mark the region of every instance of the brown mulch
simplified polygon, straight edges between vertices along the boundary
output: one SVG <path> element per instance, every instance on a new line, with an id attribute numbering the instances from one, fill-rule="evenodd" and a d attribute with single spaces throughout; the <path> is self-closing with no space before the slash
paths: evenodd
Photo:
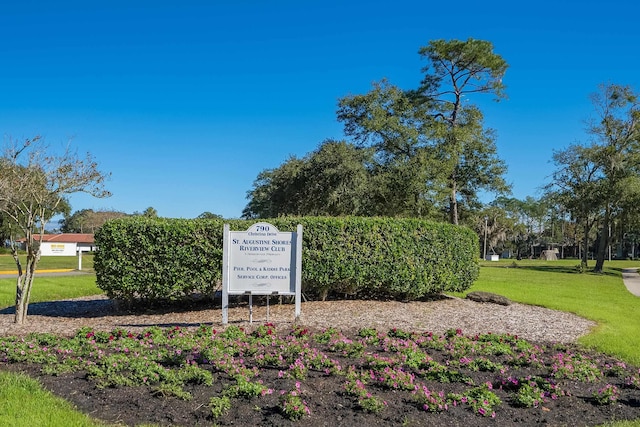
<path id="1" fill-rule="evenodd" d="M 271 297 L 269 306 L 266 299 L 255 297 L 251 313 L 245 297 L 231 302 L 228 315 L 230 324 L 249 326 L 252 319 L 254 324 L 271 322 L 285 327 L 297 323 L 308 327 L 323 328 L 333 327 L 345 331 L 353 331 L 366 327 L 387 330 L 393 327 L 416 331 L 429 331 L 440 334 L 452 329 L 460 329 L 466 334 L 491 333 L 511 333 L 533 341 L 573 342 L 579 337 L 589 332 L 595 323 L 570 313 L 515 303 L 507 306 L 442 296 L 431 300 L 411 302 L 355 300 L 313 301 L 302 302 L 301 317 L 296 322 L 294 305 Z M 219 301 L 192 301 L 188 303 L 138 312 L 126 310 L 103 295 L 99 295 L 68 300 L 30 304 L 26 325 L 13 324 L 14 311 L 12 307 L 0 310 L 0 336 L 23 335 L 33 332 L 45 332 L 69 336 L 82 327 L 91 327 L 97 330 L 110 331 L 117 327 L 137 332 L 150 326 L 178 326 L 188 328 L 196 328 L 201 325 L 211 325 L 222 328 L 222 310 Z"/>

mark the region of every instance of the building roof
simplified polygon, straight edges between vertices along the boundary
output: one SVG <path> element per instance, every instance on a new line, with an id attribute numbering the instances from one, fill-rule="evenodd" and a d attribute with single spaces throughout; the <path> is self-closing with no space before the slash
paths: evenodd
<path id="1" fill-rule="evenodd" d="M 86 233 L 62 233 L 60 234 L 44 234 L 42 237 L 42 242 L 74 243 L 94 244 L 94 234 Z M 39 239 L 39 235 L 35 237 L 37 241 Z"/>

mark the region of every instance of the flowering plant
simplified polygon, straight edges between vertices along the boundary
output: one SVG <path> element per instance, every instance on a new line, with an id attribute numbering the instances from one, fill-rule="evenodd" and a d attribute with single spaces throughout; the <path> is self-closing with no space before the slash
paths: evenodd
<path id="1" fill-rule="evenodd" d="M 415 398 L 418 403 L 421 404 L 423 409 L 428 412 L 439 412 L 444 411 L 448 409 L 448 403 L 446 399 L 443 391 L 436 393 L 433 392 L 424 385 L 415 391 Z"/>
<path id="2" fill-rule="evenodd" d="M 600 405 L 608 405 L 613 403 L 618 400 L 620 396 L 620 392 L 618 388 L 614 385 L 610 384 L 606 384 L 604 387 L 600 388 L 593 393 L 593 397 L 596 403 Z"/>
<path id="3" fill-rule="evenodd" d="M 294 390 L 287 391 L 281 390 L 280 407 L 284 415 L 291 420 L 298 420 L 302 418 L 306 415 L 310 415 L 311 413 L 306 401 L 303 400 L 301 396 L 301 383 L 296 381 Z"/>
<path id="4" fill-rule="evenodd" d="M 220 395 L 201 405 L 209 408 L 214 418 L 231 417 L 229 410 L 236 401 L 251 399 L 256 408 L 278 406 L 281 414 L 294 421 L 311 415 L 309 404 L 303 398 L 302 388 L 308 380 L 310 389 L 320 380 L 333 385 L 344 380 L 341 396 L 352 400 L 354 409 L 368 413 L 370 418 L 388 408 L 384 398 L 391 395 L 389 406 L 418 405 L 428 413 L 444 413 L 459 405 L 483 417 L 500 415 L 501 398 L 517 406 L 529 408 L 568 395 L 568 390 L 581 390 L 577 398 L 589 403 L 629 405 L 629 394 L 640 388 L 640 371 L 610 358 L 597 358 L 591 353 L 576 352 L 572 345 L 554 345 L 553 352 L 515 336 L 502 334 L 481 334 L 466 337 L 457 329 L 439 337 L 430 332 L 419 333 L 393 329 L 385 334 L 370 328 L 348 336 L 332 327 L 318 333 L 298 326 L 289 331 L 281 331 L 268 322 L 249 332 L 233 324 L 219 331 L 203 325 L 197 328 L 173 328 L 150 327 L 140 332 L 129 332 L 119 328 L 110 332 L 84 328 L 68 339 L 46 334 L 33 334 L 22 337 L 0 337 L 0 362 L 38 364 L 45 375 L 84 371 L 86 379 L 96 387 L 142 387 L 161 398 L 198 399 L 197 387 L 221 386 Z M 457 393 L 438 391 L 439 384 L 447 384 L 444 388 Z M 536 376 L 519 376 L 521 371 L 534 372 Z"/>

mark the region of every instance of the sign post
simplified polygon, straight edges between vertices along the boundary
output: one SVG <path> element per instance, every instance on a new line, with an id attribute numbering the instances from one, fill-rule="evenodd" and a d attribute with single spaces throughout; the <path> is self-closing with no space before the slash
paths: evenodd
<path id="1" fill-rule="evenodd" d="M 298 224 L 296 232 L 280 232 L 274 225 L 264 222 L 259 222 L 251 226 L 245 231 L 231 231 L 228 223 L 224 225 L 223 260 L 222 323 L 228 324 L 228 295 L 249 295 L 250 322 L 252 322 L 252 295 L 295 295 L 295 318 L 299 319 L 301 308 L 302 233 L 302 226 Z"/>
<path id="2" fill-rule="evenodd" d="M 89 249 L 81 247 L 79 247 L 77 248 L 78 260 L 78 270 L 81 271 L 82 269 L 82 253 L 85 251 L 89 252 Z"/>

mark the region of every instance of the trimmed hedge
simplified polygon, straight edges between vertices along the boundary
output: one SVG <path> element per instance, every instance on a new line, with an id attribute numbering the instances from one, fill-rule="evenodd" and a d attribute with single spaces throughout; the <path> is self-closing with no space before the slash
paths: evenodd
<path id="1" fill-rule="evenodd" d="M 346 294 L 360 298 L 386 298 L 412 300 L 447 291 L 463 291 L 469 288 L 477 277 L 479 268 L 477 258 L 478 236 L 465 227 L 414 219 L 347 217 L 333 218 L 301 217 L 265 220 L 283 231 L 295 231 L 297 224 L 303 224 L 303 255 L 302 290 L 308 298 L 323 298 L 335 294 Z M 211 296 L 222 279 L 223 224 L 228 222 L 233 230 L 244 230 L 257 221 L 212 219 L 208 220 L 154 219 L 135 217 L 108 221 L 95 236 L 98 249 L 94 261 L 98 285 L 109 297 L 127 301 L 142 300 L 176 300 L 197 292 Z"/>
<path id="2" fill-rule="evenodd" d="M 114 219 L 104 224 L 95 235 L 95 241 L 98 248 L 94 257 L 94 265 L 98 287 L 106 292 L 109 297 L 130 302 L 137 299 L 150 300 L 176 300 L 196 292 L 211 293 L 221 276 L 223 222 L 214 220 L 209 221 L 154 219 L 139 217 Z"/>

